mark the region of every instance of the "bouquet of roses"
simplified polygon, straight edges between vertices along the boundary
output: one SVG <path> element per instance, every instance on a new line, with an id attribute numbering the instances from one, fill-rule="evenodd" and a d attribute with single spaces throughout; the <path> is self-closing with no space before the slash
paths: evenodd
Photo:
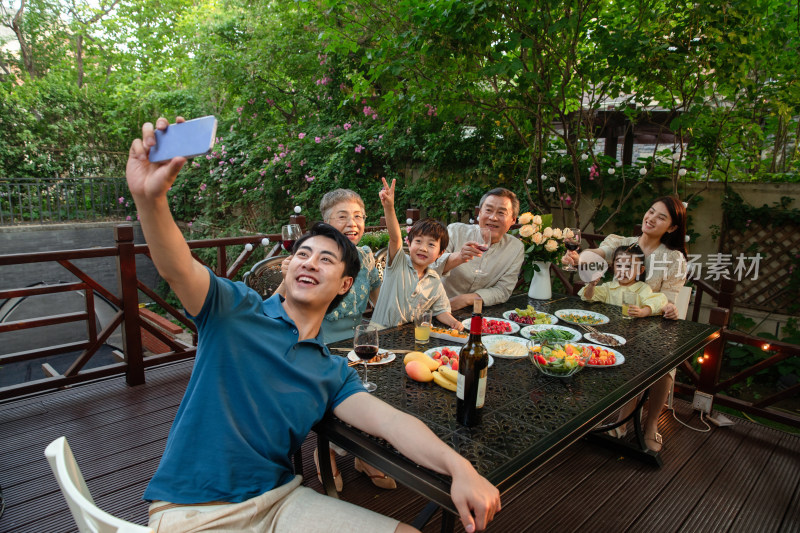
<path id="1" fill-rule="evenodd" d="M 526 262 L 522 265 L 526 281 L 530 281 L 535 273 L 539 271 L 539 266 L 534 262 L 543 262 L 547 263 L 560 262 L 561 258 L 566 252 L 564 240 L 570 231 L 552 227 L 552 214 L 542 215 L 533 215 L 530 211 L 520 215 L 519 220 L 520 227 L 510 233 L 517 235 L 524 245 Z"/>

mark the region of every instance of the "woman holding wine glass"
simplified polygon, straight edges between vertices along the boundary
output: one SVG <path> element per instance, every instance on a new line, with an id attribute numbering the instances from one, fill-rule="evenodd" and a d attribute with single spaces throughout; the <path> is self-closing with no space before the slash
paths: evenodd
<path id="1" fill-rule="evenodd" d="M 299 239 L 302 234 L 299 224 L 290 224 L 282 226 L 282 247 L 287 253 L 291 254 L 296 240 Z"/>
<path id="2" fill-rule="evenodd" d="M 597 248 L 590 251 L 602 257 L 607 261 L 611 259 L 616 248 L 636 244 L 641 248 L 644 254 L 646 273 L 645 282 L 656 292 L 677 294 L 686 281 L 687 267 L 686 235 L 687 221 L 686 206 L 675 196 L 665 196 L 656 199 L 644 215 L 642 222 L 642 235 L 638 237 L 625 237 L 618 235 L 608 235 Z M 661 412 L 672 388 L 675 373 L 674 369 L 650 388 L 648 413 L 644 424 L 645 442 L 649 449 L 656 452 L 661 450 L 663 443 L 657 427 Z M 668 319 L 678 319 L 678 312 L 674 302 L 669 302 L 662 308 L 663 316 Z M 579 258 L 577 251 L 569 251 L 562 259 L 563 264 L 578 266 Z"/>
<path id="3" fill-rule="evenodd" d="M 581 241 L 581 229 L 576 227 L 572 228 L 565 228 L 564 233 L 564 240 L 565 246 L 568 251 L 575 252 L 579 249 Z M 577 271 L 577 267 L 573 264 L 565 263 L 562 268 L 566 271 Z"/>

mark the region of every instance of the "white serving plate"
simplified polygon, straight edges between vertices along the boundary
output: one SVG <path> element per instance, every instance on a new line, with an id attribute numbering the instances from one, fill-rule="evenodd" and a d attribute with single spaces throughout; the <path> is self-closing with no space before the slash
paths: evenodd
<path id="1" fill-rule="evenodd" d="M 440 346 L 442 347 L 431 348 L 423 352 L 429 356 L 429 357 L 433 358 L 433 354 L 437 351 L 441 351 L 443 348 L 447 348 L 456 352 L 457 354 L 464 346 Z M 494 360 L 490 354 L 489 357 L 488 367 L 493 366 Z M 451 367 L 449 363 L 444 366 Z"/>
<path id="2" fill-rule="evenodd" d="M 493 320 L 509 324 L 511 328 L 510 332 L 502 333 L 508 335 L 514 334 L 519 331 L 521 326 L 517 323 L 513 321 L 504 318 L 490 317 L 482 317 L 486 320 Z M 468 332 L 470 328 L 471 324 L 471 318 L 467 318 L 462 321 L 466 331 Z M 497 335 L 483 332 L 482 335 Z"/>
<path id="3" fill-rule="evenodd" d="M 593 365 L 586 362 L 586 367 L 591 368 L 611 368 L 616 367 L 621 365 L 625 362 L 625 358 L 623 354 L 616 350 L 607 346 L 590 343 L 579 343 L 576 345 L 581 347 L 586 346 L 594 346 L 608 351 L 614 354 L 616 360 L 614 365 Z"/>
<path id="4" fill-rule="evenodd" d="M 528 356 L 528 340 L 524 338 L 520 337 L 505 335 L 491 335 L 483 338 L 482 341 L 490 355 L 501 358 L 514 359 L 520 359 Z M 504 341 L 511 342 L 518 344 L 524 348 L 524 355 L 510 355 L 497 352 L 495 348 L 496 344 Z"/>
<path id="5" fill-rule="evenodd" d="M 555 329 L 568 332 L 572 334 L 572 338 L 561 341 L 567 343 L 573 343 L 578 341 L 582 338 L 582 334 L 578 331 L 572 328 L 558 325 L 537 324 L 535 325 L 530 325 L 523 327 L 520 331 L 520 335 L 526 338 L 530 339 L 535 332 L 551 329 Z"/>
<path id="6" fill-rule="evenodd" d="M 620 344 L 614 345 L 607 344 L 596 338 L 593 333 L 587 333 L 583 335 L 585 339 L 589 341 L 594 344 L 602 345 L 610 347 L 621 346 L 626 344 L 626 339 L 623 337 L 618 335 L 605 332 L 601 332 L 602 334 L 610 337 L 617 341 Z"/>
<path id="7" fill-rule="evenodd" d="M 396 359 L 396 354 L 387 350 L 383 349 L 379 349 L 378 352 L 381 353 L 390 353 L 387 357 L 377 362 L 372 362 L 366 364 L 369 366 L 382 365 L 390 363 Z M 347 358 L 351 361 L 361 363 L 361 359 L 352 350 L 347 354 Z"/>
<path id="8" fill-rule="evenodd" d="M 540 312 L 544 315 L 550 320 L 550 325 L 554 324 L 558 322 L 558 318 L 551 314 Z M 512 322 L 517 323 L 509 318 L 512 313 L 516 313 L 516 310 L 511 310 L 503 312 L 503 318 Z M 518 323 L 524 325 L 526 324 Z"/>
<path id="9" fill-rule="evenodd" d="M 565 322 L 578 325 L 584 324 L 591 325 L 597 325 L 609 323 L 609 318 L 605 315 L 596 312 L 580 309 L 564 309 L 554 312 L 557 317 Z M 564 317 L 568 315 L 578 315 L 592 318 L 598 320 L 593 322 L 579 322 Z"/>

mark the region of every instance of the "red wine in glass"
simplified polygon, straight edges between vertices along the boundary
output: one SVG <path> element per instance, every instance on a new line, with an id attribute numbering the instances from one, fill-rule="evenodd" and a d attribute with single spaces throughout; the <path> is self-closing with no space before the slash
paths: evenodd
<path id="1" fill-rule="evenodd" d="M 354 348 L 354 351 L 357 357 L 363 361 L 367 361 L 373 358 L 377 355 L 378 351 L 378 347 L 370 345 L 359 345 Z"/>
<path id="2" fill-rule="evenodd" d="M 301 234 L 300 226 L 297 224 L 290 224 L 282 226 L 282 247 L 286 252 L 291 254 L 296 240 L 300 238 Z"/>
<path id="3" fill-rule="evenodd" d="M 564 243 L 567 250 L 572 251 L 576 251 L 579 249 L 581 241 L 581 232 L 580 228 L 566 228 L 564 231 Z M 577 271 L 576 267 L 570 264 L 565 264 L 562 268 L 566 271 Z"/>
<path id="4" fill-rule="evenodd" d="M 477 248 L 483 253 L 487 251 L 491 244 L 491 230 L 487 227 L 479 227 L 475 246 Z M 483 256 L 481 256 L 477 263 L 475 270 L 475 274 L 482 274 L 486 273 L 482 269 Z"/>
<path id="5" fill-rule="evenodd" d="M 364 379 L 362 383 L 367 392 L 373 392 L 377 388 L 376 384 L 368 381 L 367 376 L 367 362 L 377 355 L 379 346 L 378 330 L 376 326 L 372 325 L 358 325 L 355 329 L 355 333 L 353 341 L 354 351 L 355 355 L 360 359 L 364 366 Z"/>

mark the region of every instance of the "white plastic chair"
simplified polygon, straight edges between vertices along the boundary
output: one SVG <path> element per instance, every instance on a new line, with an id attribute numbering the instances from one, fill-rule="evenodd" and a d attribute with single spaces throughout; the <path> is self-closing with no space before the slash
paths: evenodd
<path id="1" fill-rule="evenodd" d="M 85 533 L 154 533 L 153 529 L 128 522 L 110 515 L 96 506 L 65 437 L 60 437 L 49 444 L 45 450 L 45 454 L 80 532 Z"/>
<path id="2" fill-rule="evenodd" d="M 676 299 L 676 305 L 678 312 L 678 319 L 685 320 L 687 315 L 691 297 L 693 292 L 692 287 L 688 286 L 683 286 L 680 290 Z"/>

